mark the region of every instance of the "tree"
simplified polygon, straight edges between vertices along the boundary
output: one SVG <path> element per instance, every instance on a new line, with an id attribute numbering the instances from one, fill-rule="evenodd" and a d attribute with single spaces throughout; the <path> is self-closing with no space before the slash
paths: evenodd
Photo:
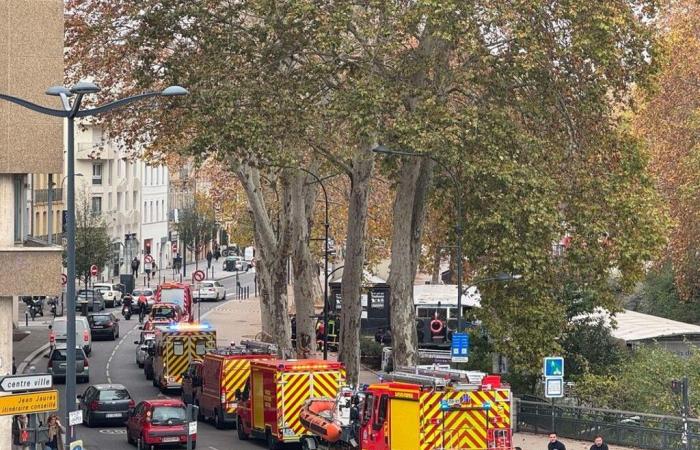
<path id="1" fill-rule="evenodd" d="M 111 242 L 105 226 L 104 219 L 97 213 L 92 211 L 89 197 L 85 192 L 78 201 L 76 205 L 76 276 L 84 281 L 86 287 L 91 276 L 90 271 L 91 266 L 95 265 L 99 268 L 104 268 L 112 256 Z"/>
<path id="2" fill-rule="evenodd" d="M 216 225 L 213 209 L 205 206 L 200 202 L 195 201 L 190 207 L 182 208 L 179 212 L 176 226 L 179 236 L 185 247 L 193 252 L 196 259 L 201 249 L 211 240 L 212 236 L 216 229 Z"/>

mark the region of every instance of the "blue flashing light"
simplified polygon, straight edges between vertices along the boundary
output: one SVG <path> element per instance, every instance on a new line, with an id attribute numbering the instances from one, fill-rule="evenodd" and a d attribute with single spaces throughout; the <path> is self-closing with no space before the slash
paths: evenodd
<path id="1" fill-rule="evenodd" d="M 491 403 L 489 402 L 485 402 L 482 404 L 482 408 L 487 411 L 491 409 L 492 407 Z"/>

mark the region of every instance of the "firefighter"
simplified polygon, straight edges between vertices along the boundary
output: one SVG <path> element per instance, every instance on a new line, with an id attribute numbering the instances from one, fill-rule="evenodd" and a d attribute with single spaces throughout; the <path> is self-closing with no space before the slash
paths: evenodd
<path id="1" fill-rule="evenodd" d="M 320 351 L 321 350 L 323 349 L 325 330 L 325 326 L 324 321 L 320 320 L 317 322 L 316 329 L 316 335 L 317 347 Z"/>

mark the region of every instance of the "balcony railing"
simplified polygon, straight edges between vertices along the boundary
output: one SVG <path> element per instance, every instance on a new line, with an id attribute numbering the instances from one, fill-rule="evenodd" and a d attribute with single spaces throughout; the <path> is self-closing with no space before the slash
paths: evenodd
<path id="1" fill-rule="evenodd" d="M 38 189 L 34 191 L 34 203 L 37 204 L 48 203 L 48 195 L 49 189 Z M 63 196 L 63 188 L 54 188 L 52 194 L 52 202 L 62 202 Z"/>

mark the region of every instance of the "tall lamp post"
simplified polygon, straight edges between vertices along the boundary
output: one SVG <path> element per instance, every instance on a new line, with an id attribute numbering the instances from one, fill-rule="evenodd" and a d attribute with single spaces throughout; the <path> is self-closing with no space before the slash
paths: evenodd
<path id="1" fill-rule="evenodd" d="M 383 145 L 379 145 L 371 151 L 379 154 L 415 157 L 421 157 L 430 159 L 440 166 L 448 174 L 456 188 L 457 191 L 453 197 L 455 204 L 457 219 L 455 228 L 456 242 L 457 275 L 458 291 L 457 301 L 458 315 L 458 324 L 457 331 L 461 332 L 463 328 L 462 297 L 462 250 L 463 228 L 462 206 L 461 193 L 463 192 L 461 183 L 453 171 L 443 162 L 431 154 L 427 153 L 418 153 L 392 150 Z"/>
<path id="2" fill-rule="evenodd" d="M 76 347 L 75 330 L 75 278 L 76 274 L 75 235 L 75 156 L 74 151 L 75 119 L 99 115 L 127 105 L 136 101 L 159 96 L 169 97 L 186 95 L 189 91 L 179 86 L 171 86 L 159 92 L 149 92 L 117 100 L 104 105 L 88 109 L 80 109 L 84 95 L 97 94 L 101 90 L 95 83 L 81 81 L 68 88 L 61 86 L 54 86 L 45 91 L 47 95 L 60 97 L 62 109 L 55 109 L 44 107 L 20 98 L 0 93 L 0 99 L 10 102 L 42 114 L 67 119 L 67 250 L 67 339 L 66 378 L 66 386 L 64 403 L 66 410 L 65 424 L 69 424 L 69 415 L 76 407 L 76 369 L 75 365 L 76 353 L 72 350 Z M 69 426 L 67 430 L 67 443 L 72 442 L 75 437 L 74 428 Z M 69 99 L 74 96 L 73 102 Z"/>

